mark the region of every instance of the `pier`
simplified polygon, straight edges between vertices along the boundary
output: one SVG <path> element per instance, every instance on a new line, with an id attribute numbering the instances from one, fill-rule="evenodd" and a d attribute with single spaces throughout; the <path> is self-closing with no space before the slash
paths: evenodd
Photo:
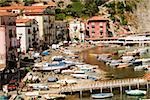
<path id="1" fill-rule="evenodd" d="M 148 88 L 146 89 L 148 90 L 150 82 L 147 80 L 143 78 L 130 78 L 128 79 L 121 79 L 111 80 L 101 81 L 97 81 L 89 83 L 78 84 L 70 85 L 63 87 L 61 87 L 59 93 L 66 93 L 70 92 L 71 93 L 76 92 L 80 92 L 80 95 L 82 95 L 82 92 L 86 91 L 90 91 L 92 94 L 92 90 L 94 90 L 99 89 L 101 93 L 103 90 L 104 89 L 109 88 L 111 93 L 112 91 L 113 93 L 113 88 L 118 88 L 119 86 L 120 90 L 120 93 L 122 93 L 123 86 L 124 87 L 128 87 L 129 91 L 130 90 L 132 86 L 136 86 L 138 90 L 140 88 L 140 84 L 141 85 L 147 86 L 144 88 Z"/>

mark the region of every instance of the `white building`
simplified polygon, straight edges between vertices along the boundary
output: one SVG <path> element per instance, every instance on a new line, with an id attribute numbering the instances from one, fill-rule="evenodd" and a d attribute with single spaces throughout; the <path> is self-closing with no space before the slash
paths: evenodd
<path id="1" fill-rule="evenodd" d="M 20 36 L 21 51 L 24 53 L 25 53 L 30 49 L 28 48 L 32 48 L 36 45 L 34 44 L 38 44 L 39 43 L 38 28 L 37 21 L 36 23 L 35 19 L 24 19 L 20 18 L 16 20 L 16 24 L 17 38 L 19 39 Z"/>
<path id="2" fill-rule="evenodd" d="M 69 26 L 69 34 L 72 41 L 77 40 L 84 41 L 85 25 L 85 23 L 77 19 L 75 20 L 70 21 Z"/>

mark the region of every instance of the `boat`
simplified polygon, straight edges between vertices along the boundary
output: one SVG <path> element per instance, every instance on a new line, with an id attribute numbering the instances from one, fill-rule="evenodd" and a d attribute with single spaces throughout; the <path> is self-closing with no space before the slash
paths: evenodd
<path id="1" fill-rule="evenodd" d="M 45 66 L 44 64 L 42 70 L 48 71 L 49 70 L 58 70 L 67 69 L 70 65 L 71 64 L 67 64 L 63 62 L 59 62 L 50 64 L 49 63 L 47 64 L 46 62 Z"/>
<path id="2" fill-rule="evenodd" d="M 113 93 L 99 93 L 97 94 L 92 94 L 92 96 L 91 97 L 95 99 L 100 99 L 109 98 L 113 96 Z"/>
<path id="3" fill-rule="evenodd" d="M 74 71 L 74 74 L 85 74 L 85 72 L 84 71 L 76 70 L 78 71 Z"/>
<path id="4" fill-rule="evenodd" d="M 62 84 L 76 84 L 78 82 L 76 80 L 70 79 L 62 79 L 64 80 L 59 80 L 55 83 Z"/>
<path id="5" fill-rule="evenodd" d="M 141 96 L 146 95 L 146 91 L 142 90 L 127 90 L 124 92 L 128 95 L 133 96 Z"/>
<path id="6" fill-rule="evenodd" d="M 126 68 L 132 65 L 129 63 L 118 63 L 120 64 L 116 67 L 119 68 Z"/>
<path id="7" fill-rule="evenodd" d="M 47 94 L 43 96 L 46 98 L 44 99 L 51 100 L 55 100 L 59 99 L 60 100 L 64 100 L 66 97 L 66 95 L 62 94 Z"/>
<path id="8" fill-rule="evenodd" d="M 53 56 L 52 59 L 52 61 L 60 61 L 64 60 L 63 56 Z"/>
<path id="9" fill-rule="evenodd" d="M 72 77 L 79 79 L 87 79 L 88 77 L 88 75 L 84 74 L 71 74 Z"/>

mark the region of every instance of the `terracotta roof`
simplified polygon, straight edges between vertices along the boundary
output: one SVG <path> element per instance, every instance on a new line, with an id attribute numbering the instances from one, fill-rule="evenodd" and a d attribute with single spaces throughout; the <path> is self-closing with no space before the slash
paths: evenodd
<path id="1" fill-rule="evenodd" d="M 20 9 L 24 10 L 23 9 L 29 10 L 27 9 L 44 9 L 48 7 L 48 5 L 44 5 L 42 6 L 12 6 L 0 7 L 0 10 L 8 10 L 19 9 L 22 10 Z"/>
<path id="2" fill-rule="evenodd" d="M 87 40 L 101 40 L 114 39 L 118 39 L 118 37 L 103 37 L 101 38 L 84 38 Z"/>
<path id="3" fill-rule="evenodd" d="M 55 2 L 50 1 L 49 3 L 48 1 L 48 5 L 51 6 L 55 6 L 56 7 L 57 6 Z"/>
<path id="4" fill-rule="evenodd" d="M 107 18 L 105 18 L 101 16 L 95 16 L 91 17 L 88 21 L 100 20 L 104 20 L 102 21 L 107 20 L 109 19 Z"/>
<path id="5" fill-rule="evenodd" d="M 18 15 L 10 12 L 4 12 L 0 11 L 0 16 L 16 16 Z"/>
<path id="6" fill-rule="evenodd" d="M 44 9 L 27 9 L 29 10 L 24 10 L 24 13 L 42 13 L 46 10 Z"/>
<path id="7" fill-rule="evenodd" d="M 16 23 L 26 23 L 32 20 L 30 19 L 18 19 L 17 18 Z"/>

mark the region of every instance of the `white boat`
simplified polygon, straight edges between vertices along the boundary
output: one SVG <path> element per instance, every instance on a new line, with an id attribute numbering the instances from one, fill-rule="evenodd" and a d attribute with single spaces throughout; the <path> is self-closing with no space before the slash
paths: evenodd
<path id="1" fill-rule="evenodd" d="M 59 80 L 55 83 L 62 84 L 76 84 L 78 82 L 76 80 L 66 79 L 62 80 Z"/>
<path id="2" fill-rule="evenodd" d="M 38 89 L 43 90 L 49 90 L 49 89 L 48 85 L 42 84 L 28 84 L 28 86 L 33 88 L 35 90 L 40 90 Z"/>
<path id="3" fill-rule="evenodd" d="M 85 74 L 85 72 L 84 71 L 76 70 L 78 71 L 74 71 L 74 74 Z"/>
<path id="4" fill-rule="evenodd" d="M 73 70 L 67 69 L 69 70 L 62 70 L 61 73 L 64 74 L 73 74 L 74 72 L 74 70 Z"/>
<path id="5" fill-rule="evenodd" d="M 135 66 L 134 69 L 136 71 L 142 70 L 148 68 L 148 65 L 138 65 L 140 66 Z"/>
<path id="6" fill-rule="evenodd" d="M 26 92 L 25 95 L 28 96 L 39 96 L 39 92 L 35 91 L 31 92 Z"/>
<path id="7" fill-rule="evenodd" d="M 69 66 L 69 64 L 65 64 L 64 62 L 58 62 L 60 63 L 49 64 L 45 66 L 43 66 L 42 70 L 58 70 L 67 69 Z"/>
<path id="8" fill-rule="evenodd" d="M 87 79 L 88 77 L 88 75 L 84 74 L 71 74 L 71 76 L 75 77 L 73 78 L 83 79 Z"/>
<path id="9" fill-rule="evenodd" d="M 97 94 L 92 94 L 92 96 L 91 97 L 95 99 L 100 99 L 109 98 L 113 96 L 113 93 L 99 93 Z"/>
<path id="10" fill-rule="evenodd" d="M 124 92 L 128 95 L 135 96 L 141 96 L 146 95 L 146 91 L 142 90 L 127 90 Z"/>
<path id="11" fill-rule="evenodd" d="M 50 100 L 55 100 L 59 99 L 62 100 L 66 98 L 66 95 L 62 94 L 48 94 L 44 95 L 45 99 Z"/>

